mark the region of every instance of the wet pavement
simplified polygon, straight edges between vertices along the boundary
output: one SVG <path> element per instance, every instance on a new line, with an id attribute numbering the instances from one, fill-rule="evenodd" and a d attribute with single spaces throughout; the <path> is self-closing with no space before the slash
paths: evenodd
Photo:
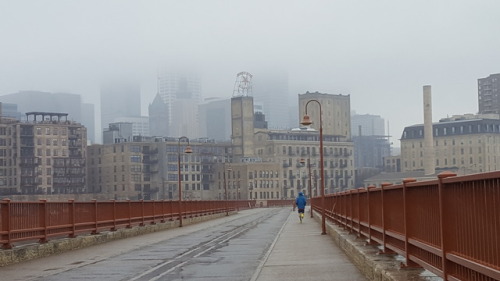
<path id="1" fill-rule="evenodd" d="M 280 280 L 365 280 L 341 250 L 337 248 L 330 236 L 320 234 L 321 228 L 317 222 L 307 216 L 302 224 L 295 213 L 289 208 L 262 208 L 242 211 L 230 216 L 173 229 L 115 241 L 53 256 L 0 268 L 1 280 L 165 280 L 225 280 L 229 281 L 248 280 L 257 281 Z"/>

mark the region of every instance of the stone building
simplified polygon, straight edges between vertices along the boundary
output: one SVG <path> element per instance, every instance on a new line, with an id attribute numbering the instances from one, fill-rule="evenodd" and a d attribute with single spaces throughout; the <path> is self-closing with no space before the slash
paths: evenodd
<path id="1" fill-rule="evenodd" d="M 66 113 L 27 112 L 27 122 L 21 122 L 14 119 L 2 118 L 0 125 L 0 193 L 5 194 L 69 194 L 86 193 L 86 157 L 87 143 L 86 128 L 79 123 L 68 121 Z"/>
<path id="2" fill-rule="evenodd" d="M 489 116 L 475 115 L 462 115 L 443 119 L 439 122 L 432 125 L 433 139 L 433 147 L 435 155 L 435 165 L 437 170 L 445 169 L 453 171 L 459 174 L 467 174 L 500 170 L 500 119 L 490 119 Z M 403 172 L 410 171 L 424 170 L 424 150 L 423 139 L 424 137 L 423 124 L 411 126 L 405 128 L 401 139 L 401 168 Z"/>
<path id="3" fill-rule="evenodd" d="M 224 161 L 230 161 L 228 143 L 217 143 L 204 139 L 190 140 L 189 144 L 193 151 L 190 155 L 183 152 L 187 144 L 187 139 L 142 137 L 136 136 L 132 142 L 115 143 L 102 145 L 93 145 L 89 147 L 89 157 L 88 174 L 89 188 L 98 193 L 107 193 L 109 198 L 122 199 L 177 199 L 179 192 L 179 155 L 180 157 L 181 193 L 184 200 L 214 199 L 214 164 Z"/>

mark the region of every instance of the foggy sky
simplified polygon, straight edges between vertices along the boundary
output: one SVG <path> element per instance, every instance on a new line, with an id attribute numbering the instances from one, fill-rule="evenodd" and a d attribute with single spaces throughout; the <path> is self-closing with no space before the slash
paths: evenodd
<path id="1" fill-rule="evenodd" d="M 99 114 L 99 83 L 117 74 L 132 75 L 141 80 L 143 116 L 156 93 L 156 71 L 160 66 L 184 67 L 199 71 L 203 78 L 203 97 L 230 97 L 239 71 L 284 70 L 289 74 L 290 99 L 296 103 L 298 94 L 307 91 L 351 95 L 351 109 L 360 114 L 378 114 L 390 123 L 390 134 L 396 139 L 400 138 L 403 127 L 423 122 L 422 85 L 433 85 L 433 122 L 452 114 L 477 113 L 477 79 L 500 72 L 500 1 L 293 1 L 289 0 L 245 1 L 190 0 L 178 1 L 90 1 L 44 1 L 0 0 L 0 96 L 26 89 L 81 94 L 84 102 L 94 103 Z"/>

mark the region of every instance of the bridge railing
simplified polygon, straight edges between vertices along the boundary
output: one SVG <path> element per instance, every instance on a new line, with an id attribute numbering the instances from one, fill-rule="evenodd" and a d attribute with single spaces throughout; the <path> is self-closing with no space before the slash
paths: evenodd
<path id="1" fill-rule="evenodd" d="M 73 237 L 83 233 L 90 233 L 95 234 L 106 229 L 113 231 L 119 228 L 127 228 L 160 222 L 179 220 L 179 201 L 104 201 L 76 202 L 72 200 L 65 202 L 48 202 L 44 200 L 37 202 L 13 202 L 8 199 L 0 200 L 0 243 L 4 249 L 12 248 L 12 243 L 24 241 L 37 240 L 41 243 L 47 242 L 49 238 L 66 236 Z M 227 201 L 182 201 L 182 217 L 190 217 L 201 216 L 255 207 L 255 200 L 229 200 Z"/>
<path id="2" fill-rule="evenodd" d="M 459 177 L 450 173 L 441 173 L 436 180 L 417 182 L 412 179 L 405 180 L 403 184 L 398 185 L 384 184 L 380 187 L 363 188 L 325 196 L 325 215 L 331 220 L 373 243 L 381 245 L 384 253 L 396 253 L 406 258 L 405 262 L 406 266 L 420 266 L 448 280 L 500 280 L 500 171 Z"/>

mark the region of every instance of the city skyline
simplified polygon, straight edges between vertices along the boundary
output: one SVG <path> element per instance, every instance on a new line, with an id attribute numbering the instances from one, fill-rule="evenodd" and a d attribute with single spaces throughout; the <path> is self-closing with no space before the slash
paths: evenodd
<path id="1" fill-rule="evenodd" d="M 54 0 L 41 3 L 34 1 L 18 1 L 10 3 L 0 3 L 0 33 L 4 43 L 0 47 L 0 95 L 29 90 L 80 94 L 84 103 L 93 103 L 99 109 L 99 84 L 115 74 L 133 75 L 141 82 L 141 110 L 143 116 L 157 92 L 156 82 L 158 69 L 166 65 L 198 71 L 203 77 L 203 97 L 230 98 L 237 72 L 244 71 L 257 74 L 264 68 L 288 73 L 288 99 L 296 103 L 298 94 L 309 92 L 350 95 L 352 108 L 360 114 L 380 115 L 388 122 L 393 139 L 399 139 L 404 127 L 423 122 L 421 92 L 422 85 L 432 85 L 434 94 L 433 109 L 434 122 L 447 116 L 478 112 L 477 79 L 499 72 L 500 58 L 500 39 L 493 35 L 492 30 L 500 21 L 496 14 L 500 4 L 496 1 L 482 1 L 481 5 L 467 1 L 456 1 L 405 3 L 393 1 L 353 3 L 286 1 L 255 1 L 251 3 L 218 1 L 162 2 L 140 3 L 133 1 L 87 1 L 78 4 Z M 22 13 L 24 21 L 17 20 Z"/>

